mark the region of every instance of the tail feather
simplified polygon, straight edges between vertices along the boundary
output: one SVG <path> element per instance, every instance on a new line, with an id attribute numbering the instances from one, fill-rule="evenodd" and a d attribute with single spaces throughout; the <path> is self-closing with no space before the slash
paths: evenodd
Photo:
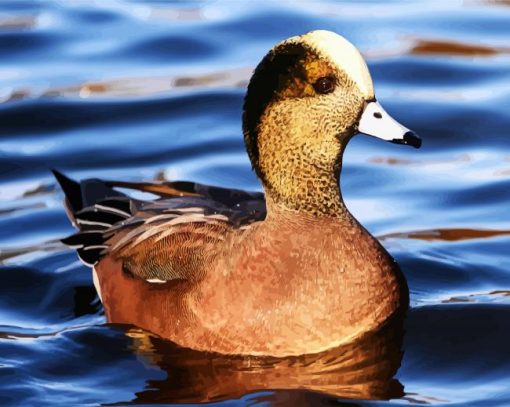
<path id="1" fill-rule="evenodd" d="M 104 244 L 103 230 L 97 230 L 95 231 L 82 231 L 78 233 L 68 236 L 67 238 L 61 239 L 61 242 L 68 246 L 77 248 L 81 248 L 87 246 L 95 246 Z"/>
<path id="2" fill-rule="evenodd" d="M 130 214 L 126 216 L 115 212 L 112 213 L 108 208 L 108 206 L 106 210 L 102 209 L 103 205 L 97 204 L 92 207 L 86 208 L 74 214 L 78 225 L 84 224 L 89 225 L 94 225 L 108 227 L 112 226 L 116 223 L 125 219 L 131 216 Z"/>
<path id="3" fill-rule="evenodd" d="M 85 265 L 90 267 L 94 267 L 97 262 L 103 257 L 105 253 L 106 245 L 101 246 L 87 247 L 77 249 L 77 253 L 79 258 Z"/>
<path id="4" fill-rule="evenodd" d="M 93 267 L 104 255 L 108 247 L 105 243 L 104 232 L 114 225 L 131 217 L 133 212 L 131 199 L 125 195 L 114 190 L 103 181 L 96 179 L 89 179 L 78 182 L 73 180 L 56 170 L 52 170 L 66 197 L 66 208 L 71 221 L 80 231 L 60 241 L 65 244 L 76 249 L 79 257 L 87 265 Z"/>
<path id="5" fill-rule="evenodd" d="M 133 209 L 131 206 L 131 200 L 120 198 L 109 198 L 111 199 L 106 199 L 95 204 L 94 206 L 96 209 L 117 214 L 121 216 L 128 217 L 132 216 Z"/>
<path id="6" fill-rule="evenodd" d="M 81 185 L 77 182 L 69 178 L 55 169 L 50 169 L 58 182 L 66 197 L 67 203 L 69 207 L 73 213 L 78 211 L 83 208 Z"/>

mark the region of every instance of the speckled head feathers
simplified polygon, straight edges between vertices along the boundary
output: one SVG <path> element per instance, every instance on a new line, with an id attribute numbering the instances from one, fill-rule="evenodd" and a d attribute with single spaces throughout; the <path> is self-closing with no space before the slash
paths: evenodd
<path id="1" fill-rule="evenodd" d="M 248 87 L 244 105 L 243 126 L 246 147 L 253 166 L 268 192 L 273 192 L 281 197 L 297 189 L 304 190 L 303 185 L 289 185 L 298 182 L 310 184 L 311 180 L 329 176 L 334 182 L 334 174 L 338 173 L 341 152 L 346 140 L 355 133 L 358 120 L 367 101 L 374 99 L 373 84 L 367 67 L 359 51 L 343 37 L 329 31 L 314 31 L 307 34 L 290 38 L 274 46 L 257 66 Z M 289 199 L 304 199 L 301 195 Z"/>
<path id="2" fill-rule="evenodd" d="M 309 45 L 321 57 L 325 59 L 333 65 L 340 71 L 343 71 L 357 86 L 359 90 L 367 100 L 374 99 L 374 92 L 372 80 L 366 63 L 360 53 L 355 46 L 343 37 L 330 31 L 322 30 L 316 30 L 299 37 L 289 38 L 288 42 L 295 41 L 302 42 Z"/>

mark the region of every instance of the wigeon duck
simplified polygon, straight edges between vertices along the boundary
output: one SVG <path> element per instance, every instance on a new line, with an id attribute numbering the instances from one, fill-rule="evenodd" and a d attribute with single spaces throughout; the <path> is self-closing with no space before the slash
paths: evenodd
<path id="1" fill-rule="evenodd" d="M 109 322 L 132 324 L 188 348 L 232 355 L 268 355 L 277 357 L 317 353 L 340 346 L 379 328 L 408 307 L 408 290 L 404 277 L 395 261 L 381 245 L 352 215 L 344 204 L 339 185 L 343 151 L 353 135 L 363 133 L 396 143 L 420 147 L 421 141 L 415 134 L 392 119 L 376 100 L 368 68 L 358 50 L 343 37 L 328 31 L 315 31 L 290 38 L 274 46 L 257 66 L 249 83 L 244 103 L 243 124 L 244 139 L 251 163 L 263 186 L 264 193 L 242 191 L 187 182 L 133 183 L 92 179 L 76 182 L 55 171 L 55 175 L 65 193 L 68 215 L 79 231 L 62 241 L 75 248 L 83 262 L 93 268 L 93 279 Z M 161 199 L 146 201 L 132 198 L 118 191 L 117 187 L 137 189 L 159 195 Z"/>

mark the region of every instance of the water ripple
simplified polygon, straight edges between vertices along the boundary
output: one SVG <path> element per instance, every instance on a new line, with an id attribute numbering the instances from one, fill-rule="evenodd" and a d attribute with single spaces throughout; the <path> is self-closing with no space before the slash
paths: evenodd
<path id="1" fill-rule="evenodd" d="M 276 3 L 119 1 L 4 1 L 0 3 L 0 269 L 0 405 L 116 405 L 210 400 L 214 394 L 214 405 L 315 405 L 320 404 L 359 405 L 346 397 L 379 398 L 375 405 L 418 404 L 473 406 L 505 406 L 510 404 L 509 379 L 510 217 L 509 78 L 510 9 L 504 1 L 426 2 L 282 2 Z M 422 136 L 425 145 L 418 152 L 358 135 L 347 148 L 341 182 L 347 206 L 398 260 L 410 284 L 412 308 L 406 321 L 402 364 L 390 387 L 347 385 L 337 378 L 331 387 L 287 381 L 296 375 L 289 370 L 253 370 L 254 378 L 284 372 L 268 381 L 275 386 L 256 385 L 238 365 L 206 355 L 192 354 L 130 326 L 107 326 L 87 268 L 57 241 L 72 231 L 61 204 L 62 195 L 47 169 L 57 166 L 77 177 L 101 177 L 126 180 L 183 179 L 249 189 L 261 189 L 244 151 L 240 120 L 244 88 L 254 66 L 272 45 L 283 38 L 317 28 L 331 29 L 349 37 L 367 57 L 379 99 L 390 113 Z M 325 366 L 337 366 L 333 357 Z M 327 380 L 325 372 L 315 379 Z"/>

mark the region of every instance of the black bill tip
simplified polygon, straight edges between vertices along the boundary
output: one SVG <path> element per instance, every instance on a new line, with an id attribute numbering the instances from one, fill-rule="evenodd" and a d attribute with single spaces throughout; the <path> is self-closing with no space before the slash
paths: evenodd
<path id="1" fill-rule="evenodd" d="M 402 139 L 393 139 L 392 142 L 398 144 L 410 145 L 416 148 L 420 148 L 422 144 L 422 142 L 421 138 L 411 131 L 408 131 L 404 134 Z"/>

